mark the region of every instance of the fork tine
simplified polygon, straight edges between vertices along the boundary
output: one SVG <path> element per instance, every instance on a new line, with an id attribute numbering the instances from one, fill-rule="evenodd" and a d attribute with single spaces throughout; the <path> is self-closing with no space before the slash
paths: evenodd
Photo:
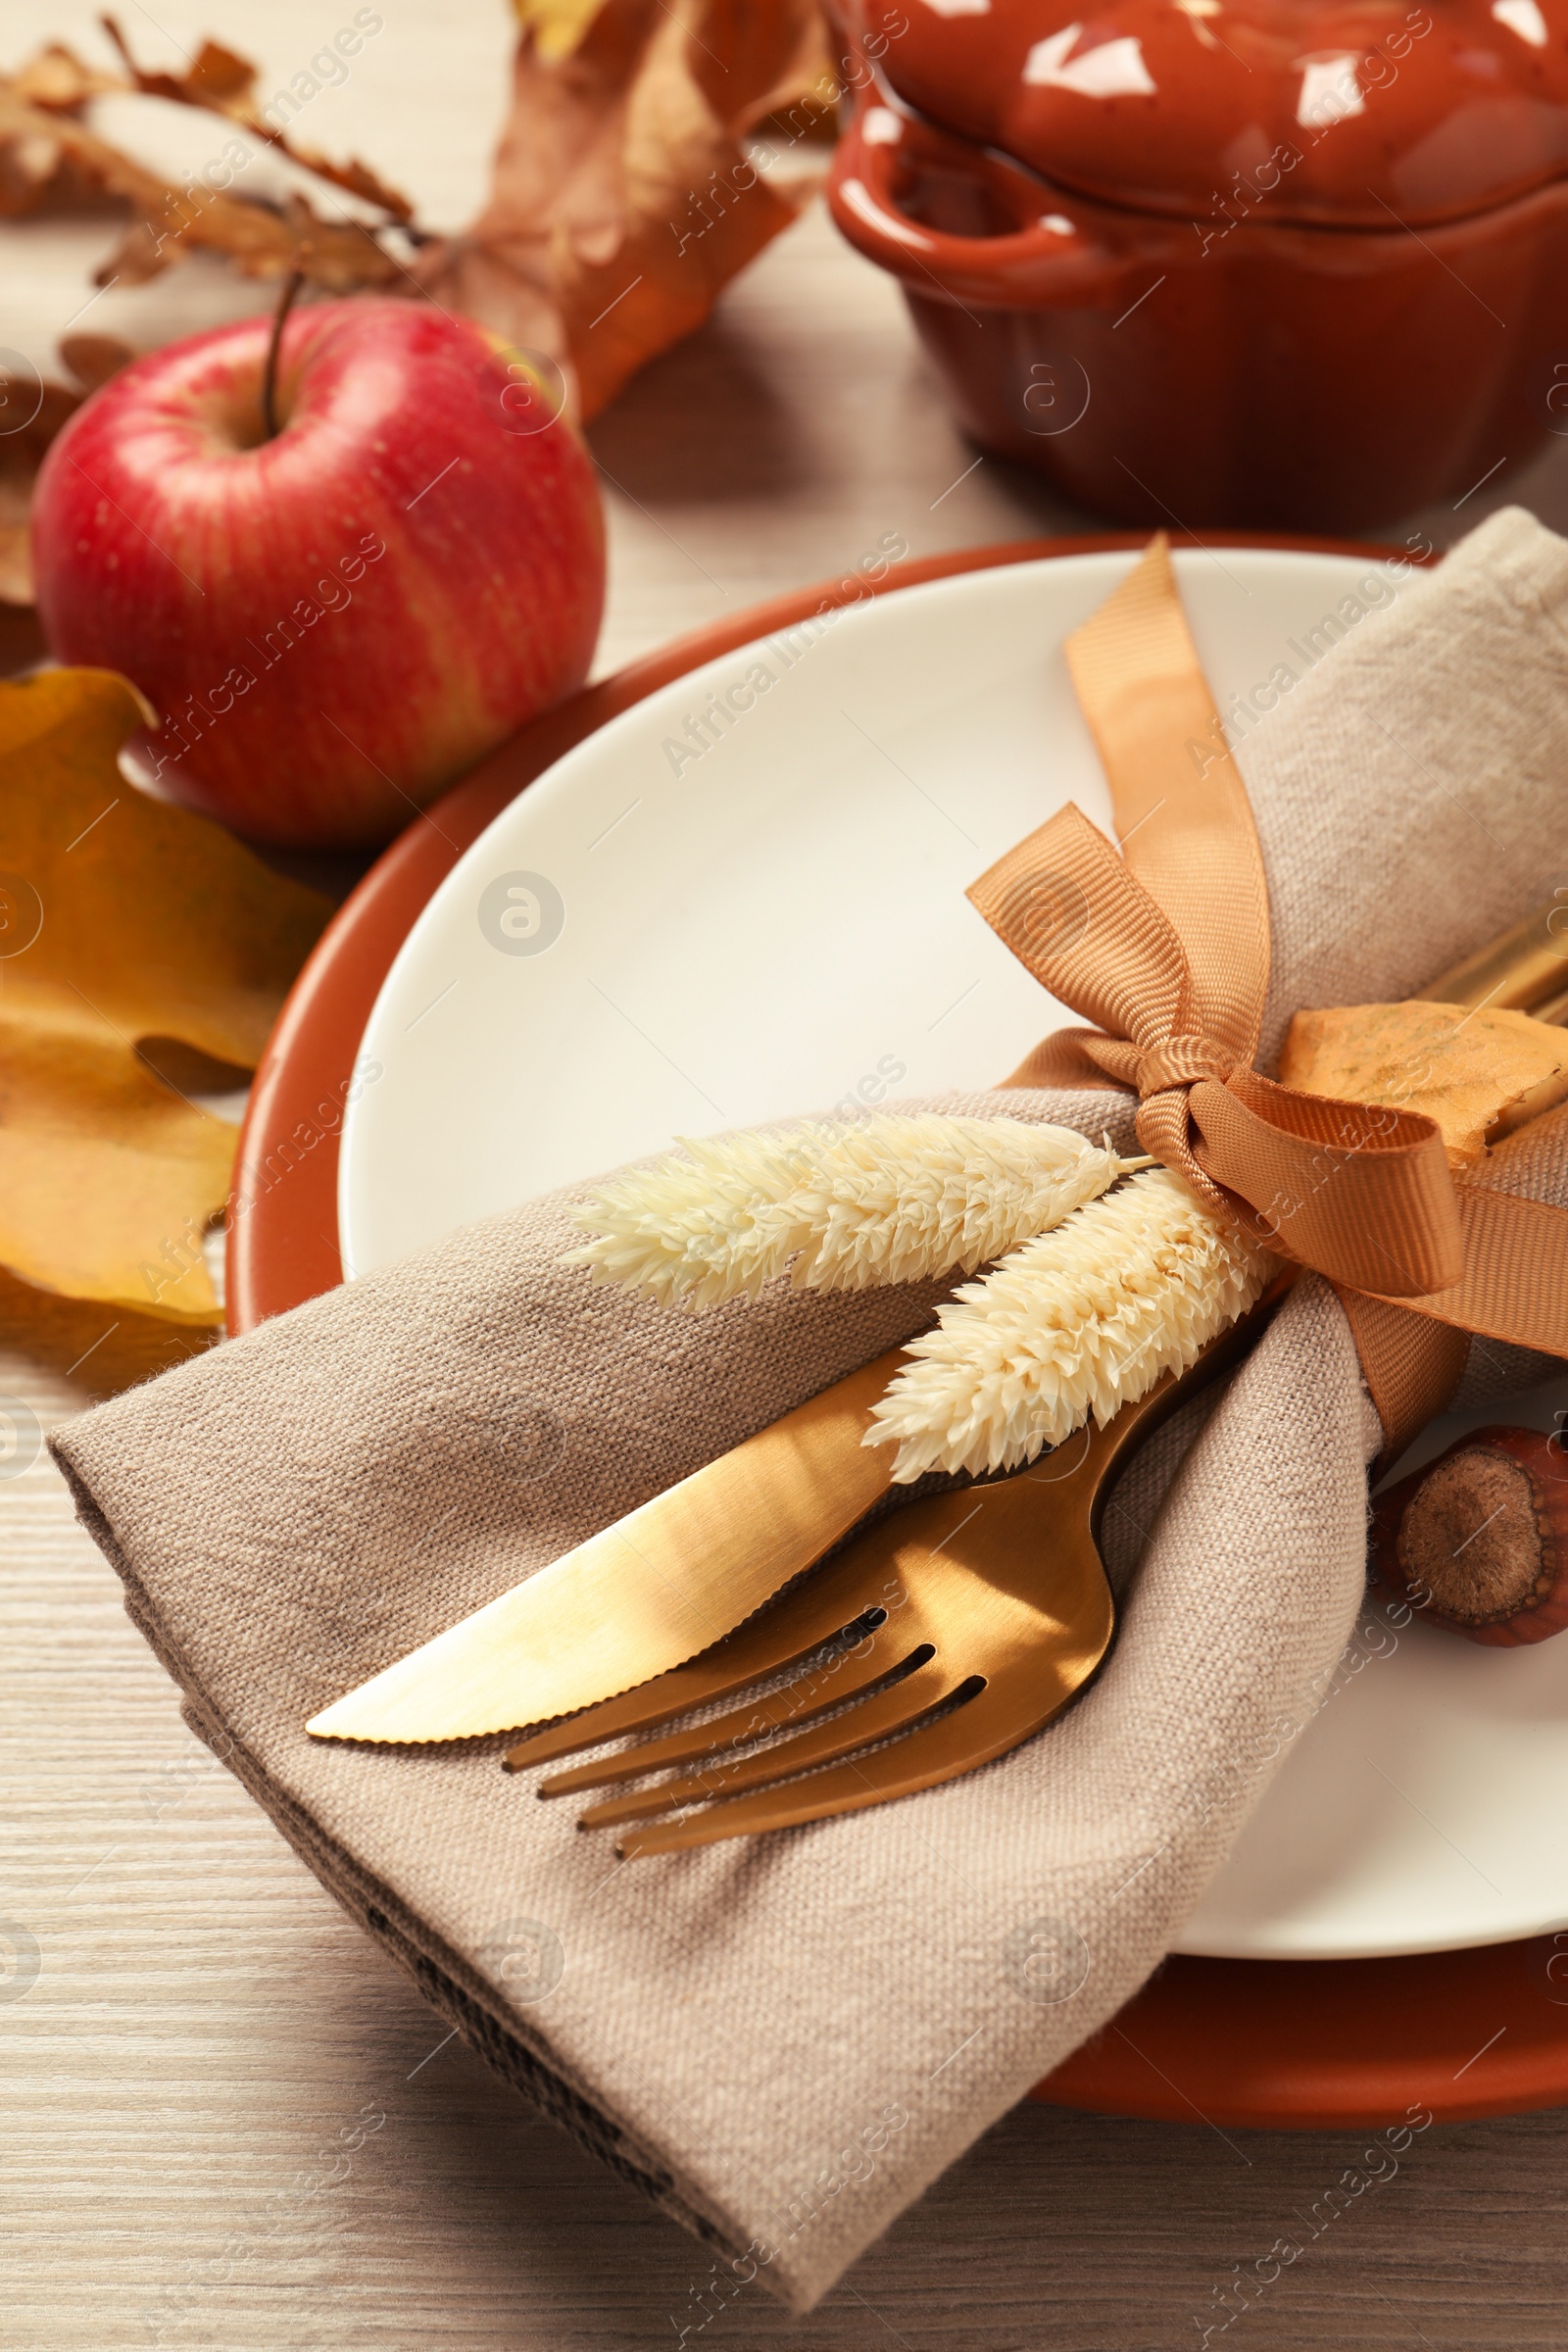
<path id="1" fill-rule="evenodd" d="M 1284 1288 L 1278 1287 L 1179 1375 L 1170 1374 L 1090 1436 L 1083 1460 L 1043 1500 L 1037 1482 L 1013 1477 L 977 1490 L 956 1490 L 914 1507 L 906 1521 L 884 1520 L 854 1543 L 838 1563 L 840 1623 L 858 1617 L 881 1573 L 879 1599 L 890 1613 L 912 1601 L 904 1639 L 919 1634 L 947 1654 L 946 1710 L 931 1716 L 943 1668 L 934 1657 L 906 1680 L 931 1688 L 931 1702 L 911 1724 L 907 1711 L 913 1691 L 896 1684 L 833 1720 L 752 1755 L 723 1773 L 728 1794 L 673 1820 L 647 1820 L 650 1812 L 712 1790 L 712 1773 L 589 1809 L 580 1827 L 619 1820 L 621 1857 L 669 1853 L 858 1811 L 951 1780 L 1014 1749 L 1060 1712 L 1099 1670 L 1113 1636 L 1116 1611 L 1096 1540 L 1106 1481 L 1140 1436 L 1158 1426 L 1182 1397 L 1235 1360 L 1261 1329 Z M 955 1690 L 950 1676 L 960 1662 L 970 1671 Z"/>
<path id="2" fill-rule="evenodd" d="M 907 1675 L 843 1716 L 770 1744 L 763 1750 L 728 1763 L 720 1761 L 690 1776 L 589 1807 L 579 1818 L 580 1829 L 608 1826 L 733 1795 L 842 1758 L 868 1743 L 908 1729 L 957 1690 L 968 1678 L 932 1656 Z"/>
<path id="3" fill-rule="evenodd" d="M 532 1736 L 513 1747 L 503 1759 L 507 1771 L 522 1771 L 628 1733 L 655 1727 L 694 1708 L 730 1695 L 756 1682 L 797 1664 L 880 1603 L 881 1584 L 874 1571 L 896 1548 L 896 1532 L 903 1513 L 895 1513 L 854 1544 L 839 1559 L 813 1572 L 782 1599 L 773 1601 L 750 1621 L 693 1660 Z"/>
<path id="4" fill-rule="evenodd" d="M 623 1858 L 674 1852 L 727 1838 L 805 1824 L 841 1813 L 861 1809 L 942 1783 L 1019 1744 L 1038 1725 L 1012 1708 L 987 1706 L 984 1683 L 968 1700 L 890 1745 L 789 1784 L 714 1804 L 677 1820 L 629 1829 L 617 1839 L 615 1852 Z"/>
<path id="5" fill-rule="evenodd" d="M 864 1694 L 899 1666 L 920 1665 L 933 1653 L 930 1642 L 911 1644 L 910 1638 L 883 1624 L 863 1644 L 840 1653 L 814 1673 L 706 1723 L 554 1775 L 541 1782 L 537 1794 L 551 1799 L 598 1787 L 644 1778 L 656 1772 L 698 1763 L 705 1757 L 736 1753 L 770 1736 L 800 1732 L 826 1712 Z"/>

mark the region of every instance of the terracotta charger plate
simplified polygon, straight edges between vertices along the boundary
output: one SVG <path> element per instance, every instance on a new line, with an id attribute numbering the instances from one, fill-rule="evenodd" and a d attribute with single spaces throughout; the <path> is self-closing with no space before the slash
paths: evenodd
<path id="1" fill-rule="evenodd" d="M 1258 1961 L 1173 1955 L 1123 2011 L 1036 2089 L 1037 2098 L 1104 2112 L 1246 2126 L 1384 2126 L 1414 2105 L 1455 2119 L 1568 2102 L 1568 1935 L 1380 1959 Z M 462 856 L 517 793 L 613 717 L 688 672 L 830 605 L 1005 564 L 1140 547 L 1143 537 L 1120 534 L 997 546 L 896 566 L 882 581 L 833 580 L 752 609 L 689 636 L 577 695 L 510 739 L 389 848 L 341 908 L 295 986 L 257 1075 L 240 1143 L 236 1195 L 250 1205 L 232 1221 L 228 1244 L 228 1322 L 236 1336 L 342 1281 L 338 1218 L 339 1142 L 355 1060 L 387 973 L 416 919 Z M 1340 542 L 1229 534 L 1206 544 L 1372 555 Z"/>

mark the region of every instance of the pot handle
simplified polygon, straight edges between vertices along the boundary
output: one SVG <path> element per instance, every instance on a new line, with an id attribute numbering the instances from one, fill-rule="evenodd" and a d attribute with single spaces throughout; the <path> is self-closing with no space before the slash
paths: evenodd
<path id="1" fill-rule="evenodd" d="M 1130 271 L 1142 268 L 1144 257 L 1109 250 L 1088 230 L 1070 196 L 1038 182 L 991 152 L 892 107 L 876 92 L 858 96 L 854 120 L 835 150 L 826 194 L 838 228 L 858 251 L 906 283 L 910 291 L 989 307 L 1102 308 L 1113 302 Z M 1011 233 L 970 235 L 936 229 L 907 216 L 900 200 L 897 183 L 920 161 L 979 181 L 1020 223 Z"/>

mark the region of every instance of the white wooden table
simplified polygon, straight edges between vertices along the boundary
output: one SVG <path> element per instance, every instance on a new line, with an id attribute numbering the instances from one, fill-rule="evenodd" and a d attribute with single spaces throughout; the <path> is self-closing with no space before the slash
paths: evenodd
<path id="1" fill-rule="evenodd" d="M 0 1463 L 0 2343 L 82 2352 L 602 2352 L 675 2343 L 709 2273 L 707 2257 L 497 2084 L 329 1901 L 227 1776 L 182 1729 L 172 1688 L 121 1612 L 118 1582 L 75 1527 L 59 1479 L 27 1458 L 26 1414 L 46 1427 L 160 1361 L 168 1334 L 62 1301 L 41 1320 L 0 1276 L 0 1408 L 22 1425 L 23 1454 Z M 686 346 L 653 365 L 596 428 L 613 548 L 602 667 L 786 586 L 842 568 L 895 528 L 916 553 L 1083 524 L 1028 479 L 956 437 L 924 371 L 897 296 L 814 213 L 781 239 Z M 945 2178 L 810 2321 L 748 2295 L 705 2332 L 745 2349 L 784 2342 L 837 2352 L 1142 2352 L 1198 2343 L 1235 2264 L 1265 2254 L 1360 2151 L 1360 2134 L 1224 2133 L 1021 2108 Z M 1328 2229 L 1238 2328 L 1256 2352 L 1299 2346 L 1562 2347 L 1568 2120 L 1553 2114 L 1432 2132 L 1403 2171 Z M 499 113 L 511 29 L 501 0 L 380 0 L 384 27 L 347 82 L 311 103 L 309 136 L 330 151 L 360 150 L 416 197 L 426 220 L 459 223 L 476 205 Z M 87 302 L 104 227 L 47 224 L 0 232 L 0 338 L 48 368 L 57 336 Z M 352 13 L 343 0 L 222 1 L 179 14 L 130 1 L 126 28 L 155 64 L 207 30 L 258 55 L 275 88 Z M 112 289 L 77 324 L 150 343 L 266 302 L 260 291 L 195 265 L 133 294 Z M 1440 545 L 1509 497 L 1568 524 L 1568 444 L 1457 513 L 1413 517 Z M 93 0 L 6 0 L 0 61 L 42 38 L 92 39 Z M 318 2161 L 364 2114 L 369 2127 L 347 2168 Z"/>

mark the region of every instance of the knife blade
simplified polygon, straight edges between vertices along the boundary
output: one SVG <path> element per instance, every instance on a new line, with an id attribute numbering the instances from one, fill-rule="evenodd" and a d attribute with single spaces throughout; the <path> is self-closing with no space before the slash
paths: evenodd
<path id="1" fill-rule="evenodd" d="M 894 1349 L 841 1380 L 400 1659 L 310 1719 L 306 1729 L 317 1739 L 417 1742 L 466 1738 L 541 1724 L 616 1694 L 698 1654 L 735 1627 L 828 1549 L 889 1487 L 895 1448 L 863 1446 L 872 1407 L 906 1357 Z"/>

